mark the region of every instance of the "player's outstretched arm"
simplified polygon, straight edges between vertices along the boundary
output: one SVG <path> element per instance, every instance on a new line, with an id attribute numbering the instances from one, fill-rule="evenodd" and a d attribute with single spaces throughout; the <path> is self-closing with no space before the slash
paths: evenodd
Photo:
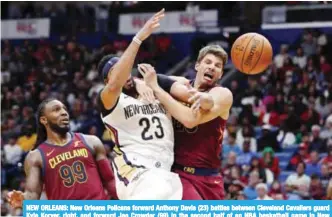
<path id="1" fill-rule="evenodd" d="M 42 192 L 42 185 L 43 185 L 41 177 L 41 169 L 42 163 L 40 152 L 36 150 L 29 152 L 25 159 L 24 166 L 26 177 L 26 184 L 25 191 L 24 193 L 20 191 L 13 191 L 8 193 L 7 198 L 7 199 L 11 205 L 11 206 L 15 208 L 22 207 L 23 203 L 23 200 L 39 200 Z"/>
<path id="2" fill-rule="evenodd" d="M 224 119 L 228 119 L 229 111 L 231 107 L 233 100 L 232 93 L 227 88 L 217 87 L 210 90 L 209 94 L 213 100 L 213 106 L 210 110 L 206 111 L 199 109 L 196 114 L 189 108 L 183 105 L 177 101 L 169 94 L 165 91 L 158 85 L 156 72 L 150 65 L 144 64 L 139 67 L 141 73 L 145 80 L 146 84 L 152 88 L 156 96 L 159 100 L 166 108 L 170 112 L 173 117 L 183 124 L 186 128 L 192 128 L 198 125 L 209 121 L 219 116 Z M 199 103 L 194 102 L 194 106 L 198 107 Z"/>
<path id="3" fill-rule="evenodd" d="M 117 198 L 115 187 L 115 183 L 113 171 L 111 167 L 111 165 L 107 157 L 107 154 L 104 146 L 102 142 L 98 137 L 90 135 L 83 135 L 85 140 L 89 146 L 93 149 L 95 155 L 95 159 L 98 167 L 98 170 L 105 188 L 112 197 L 113 198 Z"/>
<path id="4" fill-rule="evenodd" d="M 104 105 L 105 109 L 109 109 L 113 108 L 122 90 L 122 88 L 130 75 L 135 59 L 141 43 L 152 34 L 152 32 L 160 26 L 160 21 L 164 16 L 164 9 L 163 9 L 152 16 L 146 23 L 142 28 L 136 35 L 117 63 L 109 70 L 113 72 L 109 75 L 107 84 L 101 93 L 101 99 Z"/>

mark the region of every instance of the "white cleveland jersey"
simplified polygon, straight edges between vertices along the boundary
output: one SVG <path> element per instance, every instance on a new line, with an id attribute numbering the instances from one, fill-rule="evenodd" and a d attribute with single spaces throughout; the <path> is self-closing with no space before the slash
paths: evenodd
<path id="1" fill-rule="evenodd" d="M 114 135 L 113 139 L 116 144 L 113 153 L 113 163 L 120 176 L 130 178 L 134 173 L 135 168 L 139 168 L 143 167 L 148 168 L 161 168 L 170 171 L 174 160 L 174 135 L 172 121 L 170 114 L 167 113 L 165 108 L 158 102 L 154 104 L 151 104 L 129 96 L 121 92 L 118 102 L 112 112 L 102 118 L 106 128 Z"/>

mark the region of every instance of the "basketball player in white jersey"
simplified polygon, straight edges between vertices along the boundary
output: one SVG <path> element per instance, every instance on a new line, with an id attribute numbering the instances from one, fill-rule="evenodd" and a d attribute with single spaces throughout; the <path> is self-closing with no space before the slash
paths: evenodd
<path id="1" fill-rule="evenodd" d="M 147 199 L 154 200 L 180 200 L 182 197 L 182 185 L 179 177 L 177 174 L 170 172 L 174 157 L 174 138 L 172 121 L 171 117 L 159 102 L 152 104 L 142 99 L 136 94 L 131 73 L 135 58 L 139 49 L 140 45 L 159 25 L 160 20 L 164 17 L 164 9 L 150 18 L 140 31 L 136 35 L 126 50 L 120 58 L 108 56 L 104 57 L 98 65 L 98 70 L 102 74 L 106 85 L 99 95 L 99 101 L 101 116 L 106 128 L 110 131 L 114 138 L 115 146 L 112 152 L 112 163 L 115 175 L 117 196 L 121 200 L 125 199 L 132 200 L 143 200 Z"/>

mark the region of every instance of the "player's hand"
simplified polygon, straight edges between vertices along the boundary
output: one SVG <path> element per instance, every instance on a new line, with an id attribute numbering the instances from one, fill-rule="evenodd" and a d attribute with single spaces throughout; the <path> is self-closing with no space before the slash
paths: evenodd
<path id="1" fill-rule="evenodd" d="M 21 208 L 23 204 L 24 196 L 23 197 L 23 192 L 14 190 L 14 191 L 9 192 L 7 195 L 7 200 L 13 208 Z"/>
<path id="2" fill-rule="evenodd" d="M 154 90 L 154 89 L 159 87 L 157 79 L 157 75 L 155 69 L 149 64 L 138 64 L 138 70 L 143 77 L 146 84 L 147 85 Z"/>
<path id="3" fill-rule="evenodd" d="M 139 81 L 141 82 L 136 82 L 136 89 L 139 94 L 143 99 L 144 100 L 145 100 L 150 103 L 154 103 L 155 101 L 155 97 L 152 89 L 146 85 L 144 81 Z"/>
<path id="4" fill-rule="evenodd" d="M 142 28 L 136 35 L 136 36 L 139 40 L 143 41 L 151 35 L 153 31 L 155 31 L 158 27 L 159 29 L 161 19 L 165 16 L 165 9 L 162 9 L 151 17 L 145 24 Z"/>
<path id="5" fill-rule="evenodd" d="M 211 96 L 208 93 L 200 92 L 193 88 L 192 87 L 189 91 L 189 92 L 191 96 L 188 101 L 190 102 L 188 103 L 192 103 L 191 108 L 195 115 L 196 114 L 197 114 L 200 108 L 204 110 L 208 110 L 212 108 L 213 106 L 213 100 Z"/>

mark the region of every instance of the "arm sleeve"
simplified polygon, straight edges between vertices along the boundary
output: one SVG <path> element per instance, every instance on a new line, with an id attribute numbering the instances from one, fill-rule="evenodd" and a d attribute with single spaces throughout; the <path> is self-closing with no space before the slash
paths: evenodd
<path id="1" fill-rule="evenodd" d="M 163 90 L 170 94 L 171 88 L 172 86 L 176 81 L 172 79 L 165 75 L 159 74 L 157 76 L 158 83 Z"/>
<path id="2" fill-rule="evenodd" d="M 108 159 L 104 159 L 97 161 L 97 163 L 98 169 L 104 185 L 109 194 L 112 198 L 117 198 L 117 196 L 115 186 L 115 180 L 114 176 L 113 171 L 109 162 Z"/>

